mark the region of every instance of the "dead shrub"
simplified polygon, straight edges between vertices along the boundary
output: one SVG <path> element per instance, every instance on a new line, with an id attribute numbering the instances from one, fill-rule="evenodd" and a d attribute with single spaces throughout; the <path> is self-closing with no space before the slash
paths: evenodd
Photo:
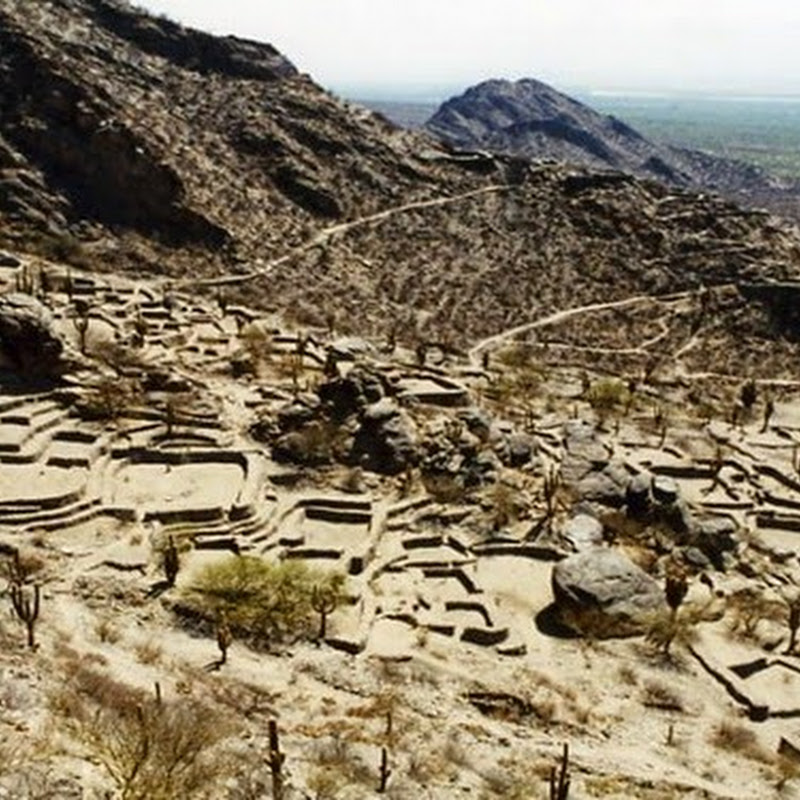
<path id="1" fill-rule="evenodd" d="M 744 725 L 733 721 L 725 720 L 716 725 L 712 732 L 710 740 L 713 745 L 719 748 L 755 761 L 770 763 L 773 759 L 761 746 L 755 733 Z"/>
<path id="2" fill-rule="evenodd" d="M 684 711 L 684 703 L 683 699 L 677 691 L 663 682 L 655 681 L 647 681 L 642 690 L 642 703 L 647 707 L 680 712 Z"/>
<path id="3" fill-rule="evenodd" d="M 728 614 L 730 632 L 736 636 L 746 639 L 756 639 L 757 627 L 763 619 L 785 625 L 785 603 L 765 598 L 761 592 L 755 589 L 747 588 L 731 594 L 726 600 L 726 610 Z"/>
<path id="4" fill-rule="evenodd" d="M 100 764 L 124 800 L 172 800 L 179 797 L 208 798 L 220 796 L 220 779 L 226 775 L 229 762 L 217 746 L 234 731 L 228 720 L 199 702 L 183 698 L 178 701 L 160 702 L 154 697 L 120 683 L 90 668 L 78 667 L 71 683 L 61 691 L 51 706 L 63 717 L 70 732 L 86 749 L 91 758 Z"/>
<path id="5" fill-rule="evenodd" d="M 122 416 L 133 406 L 140 402 L 142 397 L 142 390 L 139 381 L 132 379 L 121 379 L 117 377 L 104 376 L 94 384 L 76 404 L 76 408 L 82 419 L 93 421 L 111 421 L 116 420 Z"/>

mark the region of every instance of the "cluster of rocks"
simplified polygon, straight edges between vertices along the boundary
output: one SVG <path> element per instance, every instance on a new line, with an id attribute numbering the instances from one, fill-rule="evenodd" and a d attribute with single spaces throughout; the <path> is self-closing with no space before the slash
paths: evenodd
<path id="1" fill-rule="evenodd" d="M 456 481 L 466 489 L 473 488 L 494 480 L 499 469 L 504 466 L 517 468 L 532 464 L 536 458 L 537 445 L 534 438 L 518 431 L 508 422 L 493 419 L 489 413 L 477 407 L 470 407 L 429 435 L 422 444 L 421 468 L 424 474 L 447 478 Z"/>
<path id="2" fill-rule="evenodd" d="M 631 474 L 620 462 L 615 462 L 610 451 L 597 437 L 593 426 L 583 421 L 569 421 L 565 431 L 565 456 L 562 466 L 562 479 L 579 498 L 572 515 L 559 530 L 561 544 L 574 552 L 555 565 L 552 575 L 553 596 L 562 621 L 577 627 L 591 626 L 595 635 L 623 635 L 640 633 L 652 622 L 653 615 L 666 609 L 663 589 L 657 581 L 612 545 L 615 538 L 624 536 L 618 528 L 604 526 L 610 511 L 617 524 L 627 528 L 640 544 L 658 555 L 683 565 L 688 571 L 714 568 L 722 570 L 732 567 L 738 543 L 736 523 L 730 517 L 700 517 L 693 513 L 674 479 L 645 472 Z"/>
<path id="3" fill-rule="evenodd" d="M 536 443 L 533 437 L 518 431 L 509 423 L 495 420 L 484 410 L 474 407 L 462 410 L 457 417 L 442 419 L 422 434 L 389 377 L 367 366 L 356 365 L 345 374 L 322 383 L 315 394 L 301 394 L 270 419 L 259 421 L 252 431 L 256 438 L 270 442 L 275 459 L 310 466 L 338 462 L 384 474 L 397 474 L 417 466 L 423 474 L 451 479 L 468 490 L 492 481 L 502 466 L 518 468 L 532 463 L 536 457 Z"/>
<path id="4" fill-rule="evenodd" d="M 737 542 L 737 525 L 731 517 L 704 517 L 696 515 L 685 500 L 676 481 L 669 477 L 644 471 L 634 474 L 612 455 L 610 448 L 599 440 L 594 426 L 582 420 L 572 420 L 565 425 L 565 455 L 561 468 L 561 478 L 578 499 L 575 516 L 567 521 L 562 530 L 562 538 L 571 549 L 579 550 L 594 546 L 606 538 L 613 538 L 614 532 L 603 531 L 599 518 L 611 508 L 618 511 L 647 537 L 646 542 L 657 553 L 679 555 L 690 567 L 725 569 L 732 565 Z"/>
<path id="5" fill-rule="evenodd" d="M 328 463 L 340 462 L 385 474 L 397 474 L 415 465 L 419 457 L 418 435 L 413 420 L 394 398 L 394 388 L 382 374 L 357 365 L 346 374 L 321 384 L 316 394 L 299 395 L 294 401 L 279 411 L 276 419 L 258 422 L 252 432 L 257 438 L 271 442 L 273 455 L 276 459 L 310 466 Z"/>

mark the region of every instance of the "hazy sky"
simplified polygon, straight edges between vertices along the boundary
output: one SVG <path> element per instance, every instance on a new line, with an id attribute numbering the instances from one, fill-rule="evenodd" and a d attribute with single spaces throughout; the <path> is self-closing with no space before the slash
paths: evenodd
<path id="1" fill-rule="evenodd" d="M 563 88 L 720 90 L 763 93 L 800 92 L 800 2 L 796 0 L 139 0 L 140 5 L 194 27 L 271 42 L 319 83 L 346 94 L 385 89 L 404 92 L 428 88 L 462 88 L 489 77 L 537 77 Z"/>

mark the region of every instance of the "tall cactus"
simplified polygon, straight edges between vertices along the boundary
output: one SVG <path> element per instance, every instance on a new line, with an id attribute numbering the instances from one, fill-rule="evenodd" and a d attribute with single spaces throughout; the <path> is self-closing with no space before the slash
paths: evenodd
<path id="1" fill-rule="evenodd" d="M 217 623 L 216 634 L 217 643 L 221 654 L 220 665 L 225 664 L 227 660 L 227 652 L 233 640 L 233 634 L 224 614 Z"/>
<path id="2" fill-rule="evenodd" d="M 20 620 L 25 624 L 27 631 L 27 646 L 32 649 L 35 647 L 35 625 L 39 616 L 40 604 L 40 589 L 38 585 L 33 586 L 33 598 L 26 592 L 22 584 L 14 583 L 10 586 L 10 592 L 13 608 Z"/>
<path id="3" fill-rule="evenodd" d="M 168 587 L 173 587 L 180 567 L 179 553 L 172 536 L 169 537 L 163 553 L 163 567 Z"/>
<path id="4" fill-rule="evenodd" d="M 321 641 L 325 639 L 327 627 L 327 616 L 335 610 L 337 603 L 337 598 L 335 592 L 330 589 L 325 589 L 315 585 L 312 594 L 311 604 L 313 609 L 319 613 L 320 617 L 320 625 L 318 639 Z"/>
<path id="5" fill-rule="evenodd" d="M 380 780 L 378 789 L 378 793 L 385 793 L 389 779 L 393 771 L 389 768 L 388 753 L 387 749 L 384 745 L 381 749 Z"/>
<path id="6" fill-rule="evenodd" d="M 278 729 L 276 720 L 269 720 L 268 726 L 269 744 L 269 764 L 272 780 L 272 794 L 273 800 L 283 800 L 283 775 L 282 770 L 285 759 L 285 755 L 280 750 Z"/>
<path id="7" fill-rule="evenodd" d="M 569 746 L 565 742 L 563 749 L 561 760 L 558 767 L 552 767 L 550 777 L 550 790 L 549 794 L 550 800 L 567 800 L 571 781 L 568 770 L 569 758 Z"/>

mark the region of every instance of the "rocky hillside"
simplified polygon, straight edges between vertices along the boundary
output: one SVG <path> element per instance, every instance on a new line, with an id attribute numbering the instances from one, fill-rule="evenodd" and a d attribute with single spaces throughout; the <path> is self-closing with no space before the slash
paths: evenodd
<path id="1" fill-rule="evenodd" d="M 714 191 L 750 206 L 761 206 L 794 219 L 800 218 L 800 185 L 770 176 L 755 166 L 705 153 L 650 141 L 616 117 L 603 114 L 537 80 L 524 79 L 519 81 L 493 80 L 484 82 L 445 102 L 425 125 L 429 131 L 456 147 L 471 149 L 479 148 L 537 159 L 550 159 L 599 168 L 618 170 L 685 188 Z"/>
<path id="2" fill-rule="evenodd" d="M 800 380 L 800 242 L 796 232 L 764 212 L 624 174 L 455 151 L 332 98 L 267 44 L 209 37 L 107 0 L 0 0 L 0 620 L 0 797 L 17 799 L 248 800 L 255 798 L 483 798 L 597 797 L 613 800 L 724 800 L 795 796 L 800 782 L 799 681 Z"/>
<path id="3" fill-rule="evenodd" d="M 741 210 L 731 203 L 619 174 L 548 164 L 533 166 L 502 156 L 460 154 L 427 136 L 397 129 L 380 117 L 332 97 L 269 46 L 232 38 L 215 38 L 139 12 L 112 0 L 41 0 L 0 0 L 0 244 L 99 271 L 134 270 L 193 285 L 216 280 L 216 289 L 289 314 L 299 321 L 373 334 L 449 342 L 460 347 L 558 308 L 623 299 L 631 295 L 797 277 L 800 249 L 795 233 L 765 214 Z"/>

